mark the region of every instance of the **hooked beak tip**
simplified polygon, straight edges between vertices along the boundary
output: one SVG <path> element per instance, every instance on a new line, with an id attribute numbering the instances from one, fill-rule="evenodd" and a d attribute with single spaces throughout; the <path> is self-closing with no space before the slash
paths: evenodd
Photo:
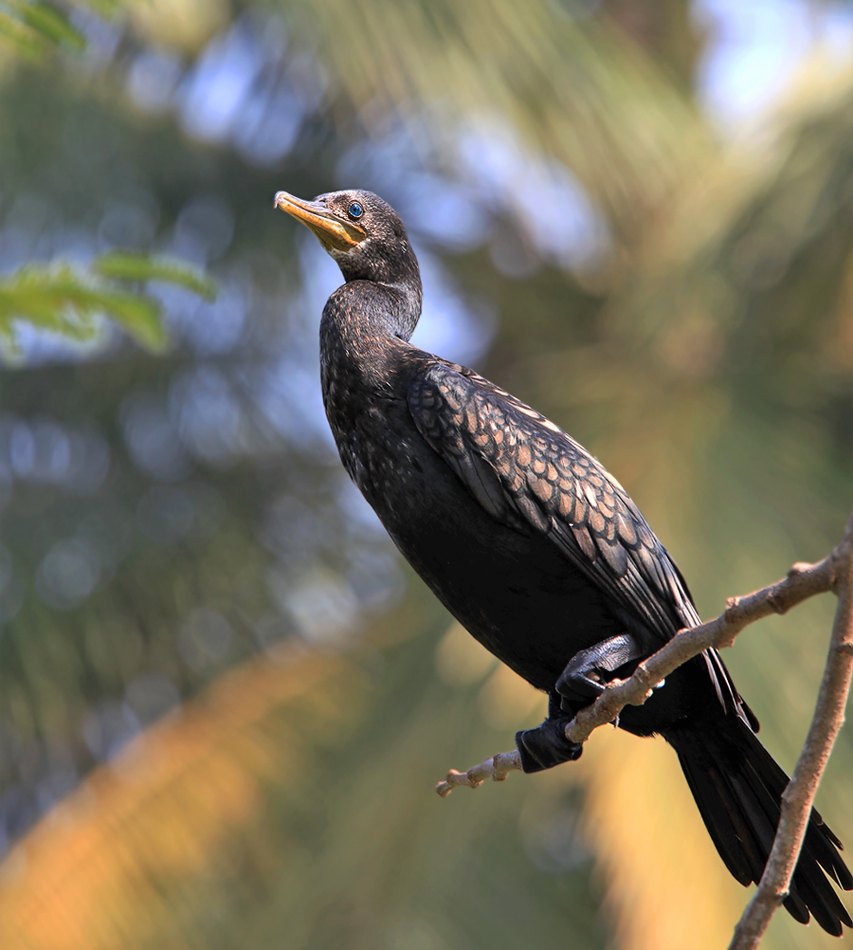
<path id="1" fill-rule="evenodd" d="M 327 250 L 332 251 L 346 252 L 366 238 L 365 230 L 353 223 L 341 220 L 325 206 L 325 196 L 319 201 L 307 201 L 297 198 L 285 191 L 278 191 L 274 199 L 274 207 L 279 208 L 298 220 L 312 230 Z"/>

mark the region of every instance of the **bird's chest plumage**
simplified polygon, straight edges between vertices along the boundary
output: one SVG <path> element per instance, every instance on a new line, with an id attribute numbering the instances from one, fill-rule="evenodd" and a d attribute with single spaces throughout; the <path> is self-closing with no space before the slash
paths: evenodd
<path id="1" fill-rule="evenodd" d="M 392 518 L 407 494 L 405 488 L 417 466 L 415 438 L 419 436 L 409 420 L 404 401 L 384 394 L 371 384 L 370 377 L 339 354 L 325 355 L 322 364 L 323 399 L 329 424 L 343 464 L 350 476 L 374 508 L 385 507 Z"/>

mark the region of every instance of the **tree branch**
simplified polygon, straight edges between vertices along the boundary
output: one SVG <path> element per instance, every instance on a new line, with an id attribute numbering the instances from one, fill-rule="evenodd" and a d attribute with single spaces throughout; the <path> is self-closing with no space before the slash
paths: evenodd
<path id="1" fill-rule="evenodd" d="M 782 797 L 781 815 L 773 847 L 757 890 L 736 927 L 728 950 L 752 950 L 757 947 L 773 915 L 787 894 L 806 832 L 813 801 L 836 738 L 842 725 L 853 672 L 853 516 L 851 516 L 844 539 L 830 558 L 839 598 L 825 670 L 810 730 L 789 784 Z"/>
<path id="2" fill-rule="evenodd" d="M 656 686 L 681 665 L 707 648 L 726 648 L 745 627 L 773 613 L 782 614 L 811 596 L 833 590 L 839 595 L 828 658 L 812 724 L 805 745 L 782 800 L 780 821 L 772 850 L 758 888 L 736 928 L 729 950 L 752 950 L 757 946 L 773 914 L 786 896 L 804 838 L 815 793 L 842 724 L 853 671 L 853 513 L 841 542 L 828 557 L 814 565 L 796 563 L 783 580 L 743 597 L 729 599 L 725 612 L 714 620 L 680 632 L 659 651 L 640 664 L 627 680 L 611 682 L 595 702 L 581 710 L 566 728 L 566 737 L 582 744 L 597 727 L 615 721 L 626 705 L 642 705 Z M 444 798 L 459 784 L 476 788 L 487 778 L 502 782 L 510 771 L 522 768 L 517 750 L 494 756 L 464 773 L 452 769 L 435 790 Z"/>
<path id="3" fill-rule="evenodd" d="M 465 772 L 460 772 L 454 769 L 449 770 L 445 780 L 437 784 L 436 791 L 442 797 L 446 797 L 455 787 L 463 785 L 476 789 L 485 779 L 490 778 L 494 781 L 504 781 L 511 770 L 521 770 L 521 763 L 520 756 L 517 750 L 504 753 L 499 753 Z"/>
<path id="4" fill-rule="evenodd" d="M 782 614 L 812 596 L 832 590 L 841 551 L 848 542 L 849 526 L 845 538 L 831 555 L 814 565 L 799 563 L 793 565 L 786 577 L 767 587 L 744 596 L 729 599 L 726 610 L 714 620 L 681 631 L 655 654 L 639 664 L 632 676 L 624 680 L 611 682 L 595 702 L 581 710 L 566 728 L 566 737 L 575 742 L 583 743 L 597 727 L 614 722 L 626 705 L 642 705 L 651 694 L 653 689 L 678 667 L 708 648 L 724 648 L 732 645 L 736 636 L 747 626 L 774 613 Z"/>

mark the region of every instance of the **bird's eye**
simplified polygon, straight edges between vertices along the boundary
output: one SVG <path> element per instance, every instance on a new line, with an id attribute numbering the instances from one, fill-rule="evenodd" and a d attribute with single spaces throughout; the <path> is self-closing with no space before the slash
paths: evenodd
<path id="1" fill-rule="evenodd" d="M 360 218 L 364 214 L 363 209 L 361 205 L 357 202 L 353 202 L 350 206 L 348 212 L 350 217 L 354 219 Z"/>

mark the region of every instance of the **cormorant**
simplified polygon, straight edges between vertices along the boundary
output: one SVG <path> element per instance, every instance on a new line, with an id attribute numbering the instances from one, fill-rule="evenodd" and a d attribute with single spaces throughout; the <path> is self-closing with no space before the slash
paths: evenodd
<path id="1" fill-rule="evenodd" d="M 583 748 L 565 738 L 565 727 L 577 711 L 601 693 L 603 681 L 629 673 L 681 629 L 701 622 L 684 578 L 625 490 L 587 451 L 547 418 L 471 370 L 424 352 L 409 342 L 421 312 L 422 288 L 418 264 L 400 217 L 383 199 L 368 191 L 347 189 L 305 201 L 280 191 L 274 204 L 309 227 L 338 264 L 346 282 L 327 299 L 320 326 L 322 390 L 326 412 L 344 466 L 378 516 L 398 548 L 449 611 L 487 649 L 549 697 L 549 717 L 537 728 L 516 734 L 523 771 L 535 772 L 579 757 Z M 638 736 L 662 735 L 674 748 L 710 836 L 731 874 L 744 885 L 760 880 L 774 837 L 787 776 L 756 737 L 759 723 L 738 692 L 718 652 L 709 649 L 672 673 L 643 706 L 624 708 L 617 725 Z M 811 913 L 825 931 L 839 936 L 853 921 L 827 878 L 850 891 L 853 877 L 839 854 L 840 841 L 814 810 L 785 907 L 797 920 L 807 924 Z"/>

